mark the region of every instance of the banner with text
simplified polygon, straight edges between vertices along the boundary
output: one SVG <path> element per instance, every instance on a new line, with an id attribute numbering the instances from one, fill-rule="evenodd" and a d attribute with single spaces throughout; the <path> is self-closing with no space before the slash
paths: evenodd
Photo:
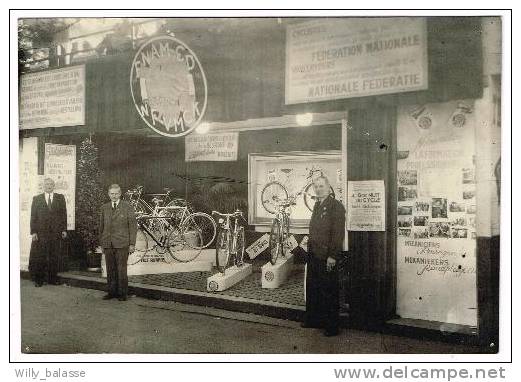
<path id="1" fill-rule="evenodd" d="M 287 26 L 286 39 L 286 71 L 285 98 L 286 104 L 302 103 L 428 89 L 428 84 L 426 19 L 418 17 L 392 17 L 388 18 L 346 18 L 315 20 Z"/>
<path id="2" fill-rule="evenodd" d="M 398 114 L 397 208 L 397 314 L 402 317 L 473 326 L 477 325 L 476 258 L 476 230 L 475 127 L 474 102 L 464 101 L 401 107 Z"/>
<path id="3" fill-rule="evenodd" d="M 202 161 L 236 161 L 238 152 L 238 135 L 237 131 L 232 133 L 208 134 L 201 135 L 191 134 L 185 137 L 185 162 Z"/>
<path id="4" fill-rule="evenodd" d="M 51 177 L 55 182 L 55 192 L 63 194 L 66 200 L 67 216 L 67 230 L 75 230 L 75 194 L 76 172 L 76 146 L 72 145 L 67 145 L 53 144 L 45 143 L 45 177 Z"/>
<path id="5" fill-rule="evenodd" d="M 20 129 L 32 129 L 50 127 L 85 125 L 85 65 L 21 75 L 20 92 Z"/>

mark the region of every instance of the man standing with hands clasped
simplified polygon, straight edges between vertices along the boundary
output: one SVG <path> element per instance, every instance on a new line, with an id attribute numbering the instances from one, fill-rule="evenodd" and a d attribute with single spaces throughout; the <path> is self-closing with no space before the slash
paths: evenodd
<path id="1" fill-rule="evenodd" d="M 137 228 L 137 224 L 133 207 L 127 202 L 121 199 L 121 190 L 120 186 L 116 184 L 112 184 L 109 188 L 108 193 L 111 201 L 104 204 L 101 208 L 100 225 L 99 229 L 100 235 L 100 242 L 104 252 L 107 270 L 108 294 L 102 298 L 106 300 L 117 298 L 121 301 L 126 301 L 128 290 L 127 263 L 129 253 L 134 252 L 136 239 Z"/>
<path id="2" fill-rule="evenodd" d="M 302 327 L 325 328 L 325 336 L 336 336 L 339 331 L 339 297 L 338 274 L 336 264 L 342 254 L 345 229 L 345 210 L 342 203 L 332 197 L 330 193 L 330 183 L 324 175 L 314 180 L 313 185 L 316 196 L 316 201 L 310 222 L 308 248 L 306 286 L 306 309 L 305 318 Z"/>
<path id="3" fill-rule="evenodd" d="M 61 245 L 60 240 L 67 238 L 67 216 L 66 203 L 64 195 L 54 192 L 55 184 L 54 180 L 50 178 L 46 178 L 43 185 L 44 189 L 44 193 L 38 195 L 33 198 L 31 209 L 30 229 L 32 237 L 32 245 L 29 263 L 29 270 L 36 287 L 41 287 L 45 281 L 52 285 L 59 284 L 57 275 L 58 271 Z"/>

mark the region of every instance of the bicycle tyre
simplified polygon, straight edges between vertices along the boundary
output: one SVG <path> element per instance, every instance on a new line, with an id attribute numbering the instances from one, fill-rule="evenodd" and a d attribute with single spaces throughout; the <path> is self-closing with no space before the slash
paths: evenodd
<path id="1" fill-rule="evenodd" d="M 314 199 L 312 197 L 315 193 L 313 189 L 313 183 L 309 183 L 306 187 L 304 191 L 304 202 L 308 210 L 312 212 L 314 207 L 315 203 Z M 335 194 L 334 190 L 332 186 L 330 186 L 330 193 L 333 198 L 335 198 Z"/>
<path id="2" fill-rule="evenodd" d="M 185 229 L 182 230 L 185 231 L 191 229 L 199 231 L 201 236 L 201 242 L 197 245 L 190 244 L 189 241 L 187 244 L 195 249 L 202 249 L 206 248 L 211 245 L 214 240 L 216 236 L 216 232 L 217 228 L 214 219 L 209 215 L 205 213 L 201 212 L 196 212 L 187 216 L 182 225 Z"/>
<path id="3" fill-rule="evenodd" d="M 174 250 L 170 242 L 170 236 L 178 232 L 172 231 L 169 235 L 169 241 L 167 247 L 168 252 L 174 260 L 183 263 L 187 263 L 192 261 L 200 255 L 202 248 L 195 248 L 188 246 L 190 248 L 187 248 L 187 242 L 188 238 L 186 234 L 193 235 L 194 231 L 186 232 L 181 232 L 182 241 L 184 245 L 178 250 Z M 202 240 L 201 236 L 199 232 L 195 232 L 199 237 L 195 239 L 200 242 Z M 194 239 L 191 236 L 190 239 Z"/>
<path id="4" fill-rule="evenodd" d="M 138 227 L 136 237 L 135 249 L 133 253 L 129 254 L 127 261 L 127 264 L 132 265 L 136 264 L 141 261 L 149 249 L 148 246 L 148 239 L 147 234 L 145 231 Z"/>
<path id="5" fill-rule="evenodd" d="M 219 272 L 224 275 L 226 269 L 228 265 L 230 255 L 229 236 L 229 230 L 220 230 L 217 236 L 216 247 L 216 266 Z"/>
<path id="6" fill-rule="evenodd" d="M 282 233 L 281 239 L 283 251 L 282 249 L 282 256 L 286 258 L 286 248 L 288 247 L 288 243 L 290 231 L 290 220 L 289 216 L 286 216 L 283 220 L 282 224 L 281 225 L 281 235 Z"/>
<path id="7" fill-rule="evenodd" d="M 288 192 L 284 186 L 280 182 L 274 181 L 265 185 L 261 192 L 261 203 L 263 207 L 268 213 L 273 214 L 277 213 L 277 208 L 276 199 L 281 200 L 286 200 L 289 196 Z"/>
<path id="8" fill-rule="evenodd" d="M 242 267 L 244 264 L 245 241 L 245 238 L 244 227 L 240 226 L 237 231 L 236 248 L 235 263 L 237 267 Z"/>
<path id="9" fill-rule="evenodd" d="M 276 219 L 274 219 L 271 228 L 269 240 L 270 259 L 271 265 L 275 265 L 278 258 L 282 249 L 281 236 L 281 227 L 280 222 Z"/>

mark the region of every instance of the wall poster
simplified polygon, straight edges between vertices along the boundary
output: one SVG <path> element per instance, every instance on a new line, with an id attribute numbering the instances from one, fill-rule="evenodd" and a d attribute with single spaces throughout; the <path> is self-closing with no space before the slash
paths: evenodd
<path id="1" fill-rule="evenodd" d="M 20 129 L 32 129 L 50 127 L 85 125 L 85 65 L 78 65 L 65 68 L 25 74 L 21 75 L 20 86 Z"/>
<path id="2" fill-rule="evenodd" d="M 472 99 L 452 102 L 400 107 L 398 117 L 397 207 L 397 314 L 402 317 L 473 326 L 477 325 L 476 244 L 475 118 Z"/>
<path id="3" fill-rule="evenodd" d="M 302 103 L 428 89 L 427 41 L 426 20 L 420 17 L 405 17 L 371 18 L 328 18 L 296 23 L 288 26 L 286 34 L 286 69 L 285 98 L 286 104 Z"/>
<path id="4" fill-rule="evenodd" d="M 238 153 L 238 132 L 234 132 L 230 133 L 210 134 L 191 134 L 185 137 L 185 162 L 204 161 L 236 161 Z"/>
<path id="5" fill-rule="evenodd" d="M 262 203 L 263 191 L 270 182 L 276 182 L 287 191 L 288 196 L 294 196 L 305 189 L 312 181 L 310 177 L 310 170 L 319 170 L 328 178 L 337 199 L 342 200 L 343 186 L 342 177 L 338 175 L 342 168 L 340 151 L 324 151 L 322 152 L 293 152 L 249 154 L 248 193 L 249 207 L 248 216 L 249 224 L 269 227 L 275 215 L 267 210 Z M 290 208 L 291 227 L 308 229 L 311 211 L 306 205 L 302 194 L 296 198 L 296 205 Z"/>
<path id="6" fill-rule="evenodd" d="M 76 162 L 76 145 L 66 145 L 45 143 L 45 159 L 44 163 L 45 171 L 45 177 L 51 177 L 55 182 L 55 192 L 63 194 L 66 200 L 67 216 L 67 230 L 75 230 L 75 206 Z"/>
<path id="7" fill-rule="evenodd" d="M 349 231 L 385 231 L 386 227 L 385 220 L 385 186 L 383 180 L 369 180 L 365 181 L 348 181 L 348 189 L 347 226 Z"/>

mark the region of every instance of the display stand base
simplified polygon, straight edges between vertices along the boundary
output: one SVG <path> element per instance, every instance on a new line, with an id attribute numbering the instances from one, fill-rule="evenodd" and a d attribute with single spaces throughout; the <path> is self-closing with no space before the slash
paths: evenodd
<path id="1" fill-rule="evenodd" d="M 277 288 L 281 286 L 288 278 L 292 269 L 293 263 L 293 259 L 294 255 L 290 252 L 284 257 L 279 257 L 275 265 L 274 265 L 269 262 L 262 266 L 262 271 L 261 284 L 262 288 L 271 289 Z"/>
<path id="2" fill-rule="evenodd" d="M 223 291 L 228 289 L 244 279 L 248 276 L 252 274 L 252 264 L 246 263 L 240 267 L 234 266 L 227 269 L 226 270 L 224 275 L 220 272 L 213 275 L 207 279 L 207 290 L 212 292 L 219 291 Z"/>

